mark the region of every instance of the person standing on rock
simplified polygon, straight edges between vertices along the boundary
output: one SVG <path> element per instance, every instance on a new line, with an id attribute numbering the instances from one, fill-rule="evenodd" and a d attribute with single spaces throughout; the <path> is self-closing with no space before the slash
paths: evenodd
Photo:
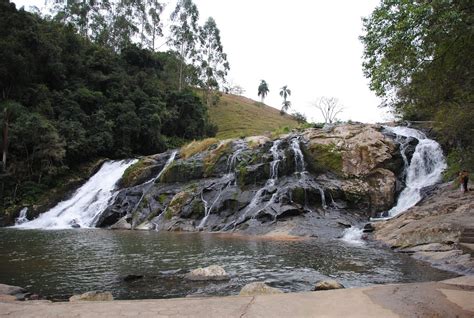
<path id="1" fill-rule="evenodd" d="M 468 186 L 469 176 L 469 172 L 466 170 L 464 170 L 460 172 L 459 176 L 460 182 L 462 186 L 463 192 L 465 193 L 469 191 Z"/>

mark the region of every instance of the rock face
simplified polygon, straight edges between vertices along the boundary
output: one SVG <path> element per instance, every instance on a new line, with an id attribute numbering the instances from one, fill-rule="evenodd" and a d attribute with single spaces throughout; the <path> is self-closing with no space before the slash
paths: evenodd
<path id="1" fill-rule="evenodd" d="M 90 291 L 92 292 L 87 292 L 80 295 L 75 295 L 69 298 L 70 303 L 71 302 L 84 301 L 111 301 L 113 300 L 113 296 L 110 292 L 106 292 Z"/>
<path id="2" fill-rule="evenodd" d="M 345 288 L 344 286 L 335 280 L 325 280 L 317 282 L 313 290 L 315 291 L 328 290 L 337 289 L 341 289 Z"/>
<path id="3" fill-rule="evenodd" d="M 454 189 L 450 183 L 439 186 L 437 190 L 432 190 L 428 196 L 418 204 L 397 217 L 387 221 L 372 224 L 375 229 L 374 238 L 402 252 L 410 253 L 416 258 L 427 261 L 438 267 L 454 271 L 463 274 L 474 274 L 474 262 L 468 254 L 464 254 L 458 246 L 463 228 L 474 228 L 474 192 L 469 192 L 465 194 L 458 189 Z"/>
<path id="4" fill-rule="evenodd" d="M 284 292 L 280 290 L 281 289 L 271 287 L 267 285 L 263 282 L 253 282 L 255 283 L 250 283 L 244 286 L 241 290 L 239 294 L 239 296 L 251 296 L 264 295 L 279 294 Z"/>
<path id="5" fill-rule="evenodd" d="M 397 192 L 404 180 L 396 178 L 404 167 L 398 145 L 390 135 L 385 133 L 383 127 L 376 125 L 345 125 L 335 126 L 330 129 L 311 129 L 286 135 L 274 140 L 261 136 L 250 137 L 245 139 L 219 141 L 215 139 L 196 141 L 182 148 L 172 162 L 167 164 L 172 152 L 143 158 L 127 170 L 121 183 L 123 188 L 112 203 L 98 219 L 97 226 L 102 227 L 180 231 L 239 231 L 251 234 L 265 234 L 284 224 L 290 235 L 297 235 L 337 237 L 340 233 L 337 220 L 356 225 L 368 217 L 387 210 L 393 205 Z M 155 183 L 144 182 L 160 175 Z"/>
<path id="6" fill-rule="evenodd" d="M 204 268 L 200 268 L 193 270 L 187 274 L 185 276 L 186 279 L 196 281 L 213 281 L 228 280 L 229 278 L 228 274 L 226 272 L 221 266 L 215 265 L 211 265 L 211 266 Z"/>

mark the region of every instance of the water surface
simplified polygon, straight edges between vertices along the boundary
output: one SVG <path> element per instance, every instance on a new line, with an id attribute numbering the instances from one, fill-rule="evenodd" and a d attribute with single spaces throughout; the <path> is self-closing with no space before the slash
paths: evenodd
<path id="1" fill-rule="evenodd" d="M 339 281 L 347 287 L 364 286 L 372 284 L 403 282 L 415 282 L 451 278 L 453 274 L 434 269 L 405 255 L 378 248 L 370 244 L 362 246 L 351 245 L 341 241 L 326 241 L 318 238 L 301 241 L 282 241 L 235 237 L 201 233 L 188 234 L 130 231 L 116 231 L 93 229 L 67 230 L 34 230 L 0 229 L 0 283 L 20 286 L 51 299 L 65 299 L 73 294 L 94 290 L 111 291 L 116 299 L 158 298 L 181 297 L 189 295 L 237 295 L 243 285 L 255 281 L 264 281 L 285 291 L 310 291 L 316 281 L 330 277 Z M 232 279 L 225 282 L 191 282 L 184 280 L 183 274 L 193 269 L 214 264 L 223 266 Z M 129 281 L 123 279 L 129 275 L 140 275 L 141 279 Z"/>

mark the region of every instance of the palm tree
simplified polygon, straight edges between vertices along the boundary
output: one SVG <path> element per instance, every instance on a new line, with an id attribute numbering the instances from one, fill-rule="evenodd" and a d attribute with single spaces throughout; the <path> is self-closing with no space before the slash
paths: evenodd
<path id="1" fill-rule="evenodd" d="M 258 87 L 258 96 L 261 96 L 262 103 L 264 102 L 264 98 L 265 98 L 269 91 L 268 85 L 267 84 L 265 80 L 261 80 L 261 82 L 259 86 Z"/>
<path id="2" fill-rule="evenodd" d="M 285 113 L 291 106 L 291 102 L 287 100 L 288 96 L 292 95 L 291 94 L 291 90 L 289 89 L 288 89 L 287 85 L 286 85 L 282 87 L 280 91 L 280 96 L 283 97 L 283 101 L 282 105 L 281 114 Z"/>

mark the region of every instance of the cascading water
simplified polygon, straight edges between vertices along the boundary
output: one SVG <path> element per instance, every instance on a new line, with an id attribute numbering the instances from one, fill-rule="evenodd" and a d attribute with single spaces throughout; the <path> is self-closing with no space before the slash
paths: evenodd
<path id="1" fill-rule="evenodd" d="M 446 164 L 441 147 L 437 142 L 426 137 L 426 135 L 417 130 L 405 127 L 384 127 L 389 131 L 397 135 L 397 139 L 401 144 L 400 148 L 405 162 L 406 187 L 400 194 L 396 205 L 388 211 L 388 217 L 393 217 L 405 211 L 420 201 L 422 197 L 420 192 L 423 188 L 434 185 L 441 180 L 442 173 L 446 168 Z M 405 153 L 410 138 L 416 138 L 419 142 L 415 149 L 410 163 L 409 164 Z"/>
<path id="2" fill-rule="evenodd" d="M 22 224 L 26 222 L 28 222 L 27 216 L 28 208 L 26 207 L 21 210 L 19 215 L 15 220 L 15 226 L 21 225 Z"/>
<path id="3" fill-rule="evenodd" d="M 204 199 L 203 192 L 201 192 L 201 199 L 204 204 L 205 211 L 205 214 L 203 218 L 198 226 L 198 228 L 203 228 L 205 225 L 209 216 L 210 216 L 212 210 L 214 206 L 221 196 L 222 192 L 231 184 L 234 178 L 234 177 L 233 173 L 229 173 L 225 175 L 220 179 L 224 180 L 224 186 L 220 189 L 218 194 L 214 200 L 212 202 L 210 206 L 208 201 Z"/>
<path id="4" fill-rule="evenodd" d="M 305 163 L 303 154 L 300 147 L 299 139 L 294 137 L 291 141 L 291 147 L 294 153 L 295 157 L 295 171 L 298 172 L 305 172 Z"/>
<path id="5" fill-rule="evenodd" d="M 78 189 L 70 199 L 61 202 L 48 211 L 42 214 L 37 218 L 31 221 L 16 225 L 17 228 L 38 229 L 64 229 L 74 227 L 94 227 L 94 221 L 98 215 L 106 209 L 110 201 L 114 198 L 117 193 L 114 189 L 116 184 L 127 168 L 138 160 L 123 160 L 121 161 L 113 161 L 105 162 L 97 173 L 88 180 L 83 186 Z"/>
<path id="6" fill-rule="evenodd" d="M 143 184 L 143 191 L 141 196 L 134 208 L 132 212 L 132 213 L 136 211 L 140 205 L 144 198 L 156 181 L 160 178 L 164 171 L 166 171 L 169 166 L 174 160 L 178 152 L 179 151 L 173 151 L 167 161 L 165 165 L 159 173 L 154 177 L 149 180 Z"/>
<path id="7" fill-rule="evenodd" d="M 279 151 L 279 147 L 281 143 L 281 140 L 275 140 L 270 150 L 271 155 L 272 153 L 272 161 L 270 164 L 270 178 L 266 182 L 264 186 L 258 190 L 247 207 L 245 209 L 241 217 L 240 217 L 234 222 L 231 225 L 235 226 L 245 221 L 249 213 L 255 210 L 255 209 L 261 202 L 264 194 L 269 188 L 274 187 L 275 183 L 278 178 L 278 167 L 280 162 L 285 156 Z M 265 207 L 269 206 L 270 204 L 274 202 L 276 198 L 277 192 L 275 192 L 268 203 Z M 228 224 L 224 229 L 230 228 Z"/>

